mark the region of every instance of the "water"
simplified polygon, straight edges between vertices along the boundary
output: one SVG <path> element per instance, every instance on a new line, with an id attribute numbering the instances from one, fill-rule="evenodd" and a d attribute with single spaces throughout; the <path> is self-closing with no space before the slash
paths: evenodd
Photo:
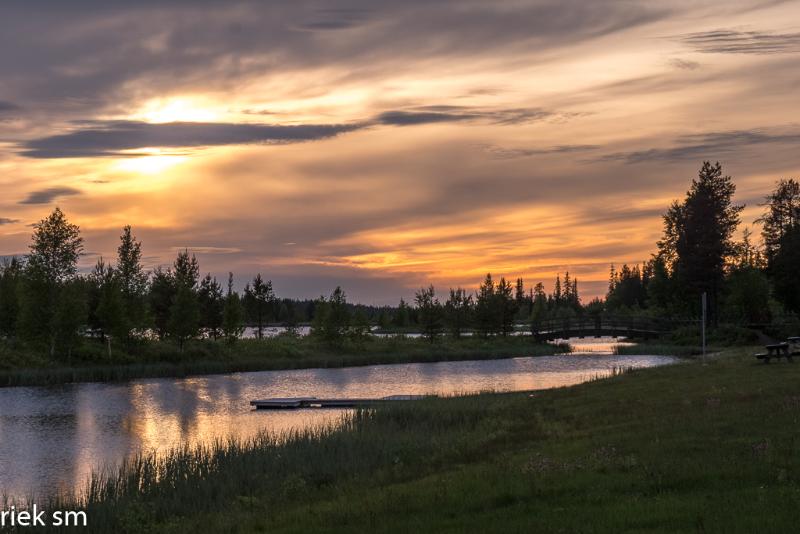
<path id="1" fill-rule="evenodd" d="M 337 420 L 344 410 L 253 411 L 248 404 L 251 399 L 289 396 L 378 397 L 395 394 L 443 394 L 540 389 L 571 385 L 611 373 L 613 369 L 646 367 L 672 363 L 676 359 L 666 356 L 614 356 L 608 352 L 618 340 L 581 340 L 578 354 L 482 361 L 386 365 L 333 369 L 314 369 L 244 373 L 177 379 L 150 379 L 110 384 L 75 384 L 52 387 L 0 389 L 0 494 L 13 497 L 26 497 L 82 488 L 92 470 L 114 465 L 140 451 L 160 451 L 184 444 L 195 444 L 228 437 L 248 438 L 264 430 L 278 432 Z"/>

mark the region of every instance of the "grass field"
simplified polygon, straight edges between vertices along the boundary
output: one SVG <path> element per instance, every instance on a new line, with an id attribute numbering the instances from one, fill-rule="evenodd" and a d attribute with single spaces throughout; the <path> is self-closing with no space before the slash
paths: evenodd
<path id="1" fill-rule="evenodd" d="M 230 443 L 193 451 L 175 451 L 169 458 L 142 458 L 94 484 L 88 504 L 91 525 L 98 532 L 696 532 L 793 532 L 800 519 L 800 365 L 755 363 L 752 348 L 726 349 L 706 365 L 690 361 L 666 367 L 634 371 L 578 386 L 529 394 L 491 394 L 396 405 L 351 417 L 340 430 L 328 429 L 294 436 L 282 444 L 265 437 L 252 443 Z"/>
<path id="2" fill-rule="evenodd" d="M 439 339 L 433 343 L 419 338 L 397 337 L 369 337 L 359 341 L 347 340 L 339 346 L 331 347 L 309 337 L 278 336 L 273 338 L 239 340 L 233 346 L 221 341 L 192 340 L 181 355 L 175 344 L 168 342 L 143 342 L 129 353 L 116 350 L 108 357 L 105 347 L 98 342 L 86 341 L 69 360 L 62 358 L 50 359 L 44 356 L 45 349 L 35 350 L 0 340 L 0 386 L 48 385 L 61 383 L 114 381 L 152 377 L 172 377 L 233 372 L 307 368 L 323 368 L 379 364 L 501 358 L 544 355 L 567 351 L 568 347 L 534 342 L 530 337 Z"/>

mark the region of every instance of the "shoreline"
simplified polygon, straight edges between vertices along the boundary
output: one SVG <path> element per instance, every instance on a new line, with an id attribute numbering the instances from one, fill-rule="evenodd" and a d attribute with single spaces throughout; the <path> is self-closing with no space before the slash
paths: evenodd
<path id="1" fill-rule="evenodd" d="M 152 378 L 181 378 L 232 373 L 320 368 L 334 368 L 392 364 L 487 360 L 529 356 L 543 356 L 569 353 L 563 345 L 533 342 L 529 339 L 511 337 L 491 339 L 445 339 L 432 343 L 419 339 L 387 339 L 375 338 L 360 344 L 354 344 L 336 349 L 302 338 L 288 339 L 241 340 L 231 348 L 219 342 L 198 342 L 193 348 L 203 347 L 202 357 L 192 360 L 192 349 L 177 362 L 164 359 L 154 361 L 101 363 L 88 363 L 84 365 L 46 365 L 35 367 L 20 367 L 0 370 L 0 387 L 31 387 L 81 383 L 123 382 L 128 380 Z M 166 344 L 156 344 L 161 351 Z"/>

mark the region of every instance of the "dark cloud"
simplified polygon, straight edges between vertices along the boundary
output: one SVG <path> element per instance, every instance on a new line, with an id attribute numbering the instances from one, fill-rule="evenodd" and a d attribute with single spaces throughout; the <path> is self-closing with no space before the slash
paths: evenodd
<path id="1" fill-rule="evenodd" d="M 697 160 L 708 159 L 712 160 L 724 155 L 758 145 L 796 143 L 800 142 L 800 132 L 781 132 L 769 133 L 764 130 L 755 130 L 745 131 L 738 131 L 718 132 L 681 136 L 676 141 L 676 146 L 665 148 L 654 148 L 636 151 L 612 153 L 596 159 L 600 161 L 621 161 L 632 164 L 653 161 L 677 161 L 691 159 Z"/>
<path id="2" fill-rule="evenodd" d="M 20 222 L 18 219 L 13 219 L 4 217 L 0 217 L 0 225 L 12 224 Z"/>
<path id="3" fill-rule="evenodd" d="M 795 53 L 800 52 L 800 33 L 776 33 L 757 31 L 745 31 L 720 29 L 711 31 L 690 33 L 679 36 L 679 40 L 685 44 L 692 47 L 695 51 L 705 53 L 761 54 Z"/>
<path id="4" fill-rule="evenodd" d="M 562 145 L 543 148 L 516 148 L 512 149 L 489 145 L 484 147 L 493 159 L 511 159 L 543 155 L 564 154 L 577 153 L 596 150 L 601 147 L 598 145 Z"/>
<path id="5" fill-rule="evenodd" d="M 227 90 L 245 78 L 320 67 L 362 72 L 367 68 L 382 72 L 409 69 L 421 59 L 449 64 L 462 57 L 472 60 L 522 46 L 540 51 L 576 44 L 665 18 L 671 10 L 662 6 L 632 4 L 625 0 L 533 0 L 511 3 L 409 0 L 405 2 L 376 2 L 372 0 L 351 0 L 344 9 L 318 9 L 319 2 L 302 0 L 295 2 L 160 2 L 114 3 L 38 1 L 32 17 L 30 4 L 15 1 L 4 5 L 0 26 L 0 69 L 7 98 L 26 103 L 34 101 L 59 115 L 111 108 L 131 98 L 146 99 L 168 90 Z M 357 27 L 358 31 L 337 31 Z"/>
<path id="6" fill-rule="evenodd" d="M 299 24 L 296 28 L 301 30 L 312 31 L 342 30 L 360 26 L 366 22 L 370 11 L 366 9 L 330 8 L 317 10 L 315 18 L 305 23 Z"/>
<path id="7" fill-rule="evenodd" d="M 77 195 L 81 193 L 79 190 L 69 187 L 52 187 L 46 189 L 30 192 L 26 198 L 18 203 L 23 204 L 47 204 L 59 197 Z"/>
<path id="8" fill-rule="evenodd" d="M 423 106 L 409 110 L 398 110 L 383 112 L 376 117 L 375 122 L 386 125 L 404 126 L 424 124 L 480 120 L 495 124 L 506 125 L 512 125 L 538 121 L 554 116 L 554 112 L 538 108 L 485 109 L 448 105 L 435 105 L 431 106 Z"/>
<path id="9" fill-rule="evenodd" d="M 16 105 L 10 102 L 0 100 L 0 113 L 8 112 L 11 111 L 15 111 L 19 109 L 19 106 Z"/>
<path id="10" fill-rule="evenodd" d="M 34 158 L 56 158 L 128 155 L 123 151 L 154 147 L 192 147 L 260 143 L 290 143 L 324 139 L 361 128 L 364 125 L 279 125 L 212 123 L 171 123 L 155 124 L 136 121 L 92 121 L 86 123 L 87 127 L 77 129 L 72 132 L 30 140 L 22 144 L 22 155 Z"/>
<path id="11" fill-rule="evenodd" d="M 673 58 L 669 60 L 669 64 L 678 69 L 683 70 L 697 70 L 701 66 L 699 62 L 678 58 Z"/>
<path id="12" fill-rule="evenodd" d="M 166 123 L 149 123 L 138 121 L 73 121 L 75 129 L 67 133 L 48 136 L 25 141 L 20 146 L 22 155 L 32 158 L 59 158 L 129 156 L 137 155 L 127 152 L 150 147 L 182 148 L 251 144 L 281 144 L 320 140 L 365 128 L 373 124 L 389 125 L 398 127 L 425 124 L 481 120 L 500 125 L 510 125 L 538 120 L 553 116 L 553 112 L 536 108 L 525 108 L 485 110 L 459 106 L 428 106 L 407 111 L 401 110 L 383 112 L 370 121 L 345 124 L 278 125 L 274 124 L 178 122 Z"/>

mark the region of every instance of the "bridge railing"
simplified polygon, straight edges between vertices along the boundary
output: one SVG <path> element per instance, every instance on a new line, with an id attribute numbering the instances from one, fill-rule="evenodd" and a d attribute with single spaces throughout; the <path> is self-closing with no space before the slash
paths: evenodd
<path id="1" fill-rule="evenodd" d="M 546 334 L 560 332 L 596 331 L 597 332 L 610 331 L 618 332 L 623 331 L 649 333 L 655 334 L 668 332 L 683 326 L 696 325 L 698 321 L 666 319 L 642 316 L 604 315 L 588 315 L 576 317 L 547 319 L 532 326 L 535 333 Z"/>

